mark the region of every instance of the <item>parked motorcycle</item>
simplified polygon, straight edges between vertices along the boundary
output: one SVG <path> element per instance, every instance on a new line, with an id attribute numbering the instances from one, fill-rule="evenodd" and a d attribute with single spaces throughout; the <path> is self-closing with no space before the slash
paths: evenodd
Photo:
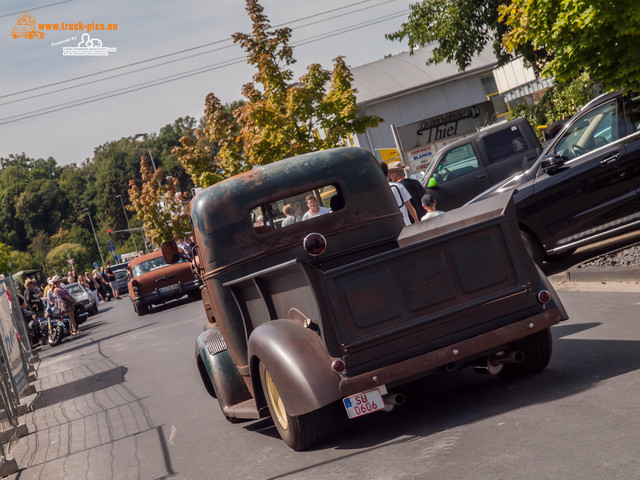
<path id="1" fill-rule="evenodd" d="M 48 343 L 52 346 L 58 345 L 64 337 L 69 336 L 71 332 L 70 318 L 68 315 L 64 314 L 55 306 L 49 306 L 47 309 L 47 313 L 49 328 Z M 76 320 L 76 325 L 79 325 L 88 319 L 88 312 L 85 312 L 82 306 L 76 304 L 74 307 L 74 313 Z"/>
<path id="2" fill-rule="evenodd" d="M 38 318 L 36 314 L 34 314 L 28 310 L 22 308 L 22 313 L 25 320 L 32 347 L 33 346 L 39 343 L 43 344 L 48 341 L 49 331 L 48 322 L 46 318 Z"/>

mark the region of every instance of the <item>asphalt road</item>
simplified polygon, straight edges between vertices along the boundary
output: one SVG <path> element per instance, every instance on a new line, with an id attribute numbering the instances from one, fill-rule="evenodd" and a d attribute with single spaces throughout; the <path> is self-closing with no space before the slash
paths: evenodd
<path id="1" fill-rule="evenodd" d="M 640 287 L 631 286 L 631 292 L 613 291 L 609 285 L 609 291 L 559 291 L 571 320 L 553 328 L 554 353 L 550 366 L 539 375 L 511 382 L 463 371 L 427 380 L 403 390 L 408 402 L 391 413 L 377 413 L 346 423 L 337 439 L 308 452 L 293 452 L 281 441 L 268 419 L 232 425 L 222 417 L 216 401 L 202 387 L 194 362 L 194 341 L 204 325 L 201 303 L 174 303 L 143 317 L 136 317 L 128 298 L 102 306 L 101 312 L 86 323 L 83 335 L 41 351 L 40 393 L 28 423 L 32 434 L 20 440 L 13 453 L 22 471 L 10 478 L 271 479 L 587 479 L 640 479 L 640 326 L 638 322 Z"/>

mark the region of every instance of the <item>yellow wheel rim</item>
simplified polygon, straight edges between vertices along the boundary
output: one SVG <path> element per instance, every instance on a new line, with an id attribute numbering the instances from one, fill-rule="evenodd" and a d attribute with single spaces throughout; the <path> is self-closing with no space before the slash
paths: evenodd
<path id="1" fill-rule="evenodd" d="M 287 413 L 281 398 L 269 372 L 265 370 L 265 380 L 267 392 L 269 396 L 270 402 L 273 408 L 273 412 L 276 418 L 275 419 L 283 429 L 287 429 L 288 427 Z"/>

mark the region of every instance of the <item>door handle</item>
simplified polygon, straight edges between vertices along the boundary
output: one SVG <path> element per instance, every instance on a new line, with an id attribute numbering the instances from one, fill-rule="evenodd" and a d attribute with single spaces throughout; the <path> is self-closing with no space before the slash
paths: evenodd
<path id="1" fill-rule="evenodd" d="M 487 178 L 487 174 L 480 174 L 477 177 L 478 179 L 482 179 Z"/>
<path id="2" fill-rule="evenodd" d="M 620 156 L 619 152 L 616 152 L 601 160 L 600 163 L 602 165 L 606 165 L 612 163 L 616 161 L 620 158 Z"/>

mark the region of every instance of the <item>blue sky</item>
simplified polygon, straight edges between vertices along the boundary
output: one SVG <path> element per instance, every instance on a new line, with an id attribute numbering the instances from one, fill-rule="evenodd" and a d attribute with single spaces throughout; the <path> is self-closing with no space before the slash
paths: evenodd
<path id="1" fill-rule="evenodd" d="M 93 156 L 93 149 L 109 141 L 144 132 L 152 133 L 181 116 L 202 117 L 205 96 L 212 91 L 224 102 L 241 99 L 241 86 L 250 80 L 254 71 L 243 62 L 221 68 L 219 64 L 243 58 L 243 51 L 228 40 L 233 32 L 250 32 L 250 22 L 241 0 L 193 0 L 187 3 L 164 0 L 157 1 L 41 0 L 3 1 L 0 10 L 0 142 L 0 157 L 25 152 L 28 156 L 38 158 L 54 157 L 59 164 L 79 163 Z M 386 41 L 383 34 L 395 31 L 407 17 L 409 0 L 326 0 L 322 2 L 303 0 L 261 0 L 272 26 L 283 24 L 293 27 L 292 44 L 308 42 L 295 48 L 294 55 L 297 61 L 294 71 L 298 77 L 310 63 L 319 63 L 330 69 L 333 57 L 344 55 L 349 66 L 356 67 L 408 49 L 404 43 Z M 17 12 L 30 11 L 38 23 L 90 23 L 117 24 L 117 31 L 89 32 L 92 38 L 99 38 L 103 46 L 117 49 L 106 56 L 63 56 L 63 47 L 76 47 L 83 31 L 45 31 L 45 39 L 12 38 L 11 33 L 17 19 Z M 211 67 L 212 71 L 98 101 L 91 101 L 96 95 L 111 95 L 122 89 L 138 88 L 143 84 L 204 67 Z M 134 70 L 206 51 L 200 56 L 141 71 Z M 89 103 L 71 108 L 62 107 L 86 99 Z M 41 114 L 40 109 L 61 108 L 58 112 Z M 28 113 L 34 116 L 18 121 L 11 121 Z M 194 49 L 178 55 L 166 55 L 186 49 Z M 135 66 L 118 68 L 136 62 L 144 62 Z M 145 62 L 148 58 L 163 57 L 155 61 Z M 335 31 L 352 30 L 341 35 Z M 193 48 L 219 41 L 207 47 Z M 95 75 L 109 69 L 115 70 Z"/>

